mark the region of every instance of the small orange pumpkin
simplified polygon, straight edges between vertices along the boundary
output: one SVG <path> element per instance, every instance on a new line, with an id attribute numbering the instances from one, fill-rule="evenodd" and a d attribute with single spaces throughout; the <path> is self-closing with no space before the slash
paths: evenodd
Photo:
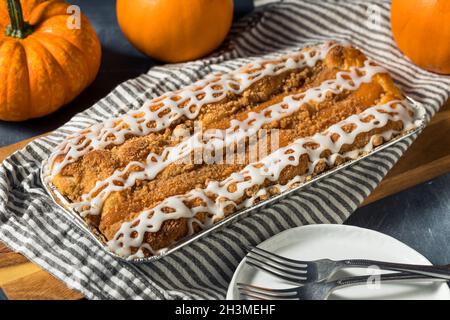
<path id="1" fill-rule="evenodd" d="M 119 24 L 123 32 L 130 42 L 138 49 L 149 56 L 165 62 L 181 62 L 196 59 L 206 55 L 218 47 L 223 41 L 231 26 L 233 15 L 233 0 L 117 0 L 117 13 Z"/>
<path id="2" fill-rule="evenodd" d="M 98 37 L 85 16 L 81 15 L 79 24 L 69 25 L 73 18 L 68 4 L 61 0 L 0 0 L 0 119 L 10 121 L 20 121 L 43 116 L 53 112 L 71 101 L 77 96 L 95 79 L 100 66 L 101 48 Z"/>
<path id="3" fill-rule="evenodd" d="M 415 64 L 427 70 L 443 74 L 450 74 L 450 0 L 392 0 L 391 21 L 393 35 L 396 42 L 401 51 L 412 60 Z"/>

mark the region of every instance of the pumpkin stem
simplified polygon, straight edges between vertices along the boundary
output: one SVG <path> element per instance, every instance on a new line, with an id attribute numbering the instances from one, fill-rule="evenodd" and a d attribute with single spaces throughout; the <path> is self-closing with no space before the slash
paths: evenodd
<path id="1" fill-rule="evenodd" d="M 23 39 L 25 38 L 33 32 L 32 26 L 24 21 L 22 8 L 20 0 L 6 0 L 11 23 L 6 30 L 6 35 L 12 37 Z"/>

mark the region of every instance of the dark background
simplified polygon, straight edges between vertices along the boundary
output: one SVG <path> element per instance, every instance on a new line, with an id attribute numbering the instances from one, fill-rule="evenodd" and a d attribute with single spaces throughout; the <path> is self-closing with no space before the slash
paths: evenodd
<path id="1" fill-rule="evenodd" d="M 424 255 L 435 264 L 446 264 L 450 262 L 450 173 L 427 183 L 415 187 L 382 200 L 358 210 L 346 223 L 380 231 L 396 238 L 406 243 Z M 0 122 L 0 147 L 53 130 L 65 123 L 75 114 L 89 107 L 108 93 L 116 86 L 124 81 L 137 76 L 154 66 L 155 62 L 136 51 L 124 38 L 119 28 L 116 20 L 114 0 L 72 0 L 71 3 L 78 5 L 91 21 L 101 40 L 103 48 L 102 66 L 97 79 L 93 84 L 73 102 L 52 115 L 44 118 L 21 123 L 10 123 Z M 247 13 L 251 12 L 253 8 L 252 0 L 235 0 L 236 6 L 236 19 Z"/>

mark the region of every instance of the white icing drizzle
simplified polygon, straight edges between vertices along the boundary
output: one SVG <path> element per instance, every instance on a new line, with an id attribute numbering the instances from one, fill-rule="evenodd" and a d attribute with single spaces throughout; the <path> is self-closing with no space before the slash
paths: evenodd
<path id="1" fill-rule="evenodd" d="M 364 148 L 341 154 L 341 150 L 344 145 L 352 145 L 359 134 L 365 133 L 377 128 L 383 128 L 390 121 L 400 121 L 404 124 L 402 131 L 407 131 L 415 128 L 414 112 L 407 101 L 392 101 L 384 105 L 374 106 L 357 115 L 353 115 L 342 121 L 330 127 L 324 132 L 318 133 L 311 137 L 300 138 L 288 146 L 277 150 L 257 163 L 250 164 L 241 171 L 234 173 L 222 181 L 210 181 L 205 189 L 194 189 L 186 194 L 169 197 L 155 207 L 142 212 L 132 221 L 123 223 L 113 239 L 108 242 L 109 249 L 116 254 L 130 259 L 144 256 L 144 249 L 154 254 L 158 254 L 148 243 L 144 243 L 144 234 L 158 232 L 166 220 L 188 219 L 190 234 L 193 234 L 193 224 L 197 224 L 204 228 L 208 228 L 216 221 L 224 217 L 224 209 L 231 205 L 237 210 L 252 206 L 259 197 L 269 194 L 269 188 L 263 188 L 250 198 L 240 203 L 238 202 L 245 194 L 246 190 L 255 186 L 260 186 L 266 181 L 276 182 L 279 178 L 282 171 L 289 166 L 297 166 L 302 155 L 309 155 L 308 171 L 303 175 L 296 177 L 284 186 L 276 184 L 279 193 L 288 189 L 294 184 L 304 182 L 307 177 L 312 175 L 318 163 L 323 161 L 331 167 L 339 156 L 350 159 L 354 159 L 363 152 L 370 152 L 374 147 L 373 143 L 374 135 Z M 380 135 L 387 141 L 400 132 L 392 130 L 387 130 Z M 202 223 L 194 217 L 199 213 L 206 213 L 208 218 Z M 202 204 L 192 208 L 186 204 L 196 199 L 201 199 Z M 320 157 L 325 150 L 329 150 L 330 154 L 327 158 Z M 347 125 L 352 125 L 352 131 L 348 133 L 343 129 Z M 334 136 L 338 134 L 338 140 L 332 141 Z M 134 255 L 132 249 L 137 249 Z M 210 196 L 215 194 L 215 199 Z"/>
<path id="2" fill-rule="evenodd" d="M 104 149 L 112 144 L 117 145 L 123 144 L 128 136 L 144 136 L 153 132 L 157 132 L 169 127 L 173 122 L 184 116 L 189 119 L 196 119 L 201 109 L 205 105 L 223 100 L 229 93 L 240 94 L 254 83 L 267 76 L 275 76 L 291 70 L 315 66 L 318 61 L 324 60 L 330 49 L 338 44 L 327 42 L 272 61 L 261 61 L 253 63 L 228 74 L 221 74 L 215 73 L 181 90 L 169 93 L 150 101 L 140 109 L 117 119 L 112 119 L 100 124 L 95 125 L 77 134 L 68 137 L 51 156 L 49 162 L 50 176 L 55 177 L 65 166 L 76 161 L 81 157 L 91 151 Z M 64 156 L 61 162 L 57 158 Z"/>
<path id="3" fill-rule="evenodd" d="M 163 170 L 171 164 L 190 155 L 195 150 L 202 148 L 209 150 L 223 149 L 237 142 L 256 134 L 265 125 L 291 115 L 300 110 L 301 106 L 312 101 L 319 103 L 325 101 L 329 93 L 336 95 L 344 92 L 357 90 L 364 83 L 370 83 L 375 74 L 387 72 L 383 68 L 373 64 L 370 60 L 366 60 L 364 66 L 360 68 L 352 67 L 347 71 L 338 72 L 335 79 L 322 82 L 320 86 L 307 90 L 303 93 L 286 96 L 281 102 L 268 107 L 260 112 L 249 112 L 246 119 L 241 121 L 235 119 L 231 120 L 229 129 L 223 130 L 215 130 L 214 138 L 210 139 L 204 144 L 201 132 L 197 133 L 175 146 L 165 148 L 161 155 L 150 153 L 147 158 L 145 163 L 137 162 L 130 162 L 123 170 L 117 170 L 109 177 L 102 181 L 98 181 L 95 186 L 88 194 L 82 195 L 82 201 L 70 205 L 83 216 L 100 214 L 104 203 L 111 193 L 125 190 L 135 185 L 136 181 L 152 180 Z"/>
<path id="4" fill-rule="evenodd" d="M 145 234 L 158 232 L 166 220 L 188 219 L 189 234 L 193 234 L 195 224 L 205 229 L 224 217 L 226 208 L 233 207 L 238 210 L 250 207 L 260 198 L 270 196 L 274 187 L 277 194 L 286 191 L 294 185 L 302 182 L 313 173 L 320 161 L 331 167 L 339 156 L 348 159 L 354 159 L 363 152 L 371 151 L 374 147 L 372 138 L 364 148 L 341 154 L 342 146 L 353 143 L 359 134 L 383 127 L 390 121 L 403 121 L 403 130 L 409 130 L 415 127 L 411 114 L 412 110 L 406 101 L 392 101 L 384 105 L 371 107 L 360 114 L 352 116 L 311 137 L 298 139 L 288 146 L 277 150 L 257 163 L 250 164 L 241 171 L 234 173 L 224 180 L 209 182 L 205 189 L 195 189 L 185 194 L 169 197 L 155 207 L 142 212 L 132 221 L 123 223 L 114 237 L 108 244 L 111 251 L 121 256 L 131 258 L 144 256 L 144 250 L 158 255 L 144 239 Z M 330 42 L 273 60 L 256 62 L 228 74 L 213 74 L 181 90 L 169 93 L 150 101 L 140 109 L 121 117 L 98 124 L 67 138 L 50 158 L 47 171 L 52 179 L 59 174 L 63 168 L 93 150 L 102 150 L 111 145 L 122 145 L 129 136 L 143 136 L 166 129 L 182 117 L 193 120 L 197 118 L 203 106 L 225 99 L 228 94 L 241 94 L 254 83 L 267 76 L 274 76 L 291 70 L 313 67 L 320 61 L 325 59 L 330 49 L 337 45 Z M 336 95 L 346 91 L 355 91 L 364 83 L 370 83 L 374 75 L 387 71 L 367 60 L 362 68 L 351 67 L 348 71 L 337 72 L 336 79 L 325 81 L 319 86 L 301 93 L 284 97 L 282 102 L 272 105 L 260 112 L 249 112 L 245 120 L 231 120 L 229 129 L 214 131 L 213 137 L 204 143 L 202 135 L 209 132 L 194 135 L 174 146 L 165 148 L 161 155 L 150 153 L 145 162 L 130 162 L 123 170 L 116 170 L 108 179 L 97 181 L 96 185 L 89 193 L 82 196 L 82 201 L 70 205 L 83 217 L 99 214 L 105 201 L 111 193 L 122 191 L 135 185 L 138 180 L 151 181 L 169 165 L 188 156 L 196 149 L 217 150 L 252 136 L 265 125 L 293 114 L 308 102 L 322 103 L 330 93 Z M 288 166 L 298 165 L 301 155 L 309 156 L 308 169 L 304 175 L 295 177 L 285 185 L 276 184 L 281 172 Z M 267 180 L 275 184 L 267 188 L 260 188 L 258 192 L 246 200 L 240 202 L 249 188 L 262 185 Z M 378 134 L 388 141 L 399 132 L 389 130 Z M 191 208 L 187 202 L 200 199 L 203 204 Z M 355 128 L 347 134 L 342 127 L 351 123 Z M 205 213 L 206 217 L 202 223 L 195 217 L 199 213 Z M 321 152 L 330 150 L 330 156 L 323 158 Z M 369 116 L 374 117 L 369 122 L 362 121 Z M 334 135 L 338 135 L 338 140 L 333 142 Z"/>

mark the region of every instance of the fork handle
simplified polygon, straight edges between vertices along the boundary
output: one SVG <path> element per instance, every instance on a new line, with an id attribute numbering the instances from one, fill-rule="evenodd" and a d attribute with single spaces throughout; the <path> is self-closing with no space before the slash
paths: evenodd
<path id="1" fill-rule="evenodd" d="M 419 275 L 450 280 L 450 267 L 446 266 L 439 266 L 417 265 L 386 262 L 370 260 L 358 259 L 351 259 L 339 261 L 342 268 L 353 267 L 366 267 L 375 266 L 381 269 L 386 270 L 398 271 L 407 272 Z"/>
<path id="2" fill-rule="evenodd" d="M 383 282 L 389 281 L 408 280 L 428 280 L 432 279 L 436 280 L 436 278 L 431 277 L 417 274 L 413 274 L 404 272 L 395 273 L 387 274 L 375 275 L 380 278 L 376 279 Z M 347 287 L 359 284 L 368 283 L 372 279 L 374 279 L 374 275 L 370 276 L 357 276 L 340 279 L 333 282 L 334 289 L 340 288 Z M 443 280 L 445 279 L 437 278 L 439 280 Z"/>

